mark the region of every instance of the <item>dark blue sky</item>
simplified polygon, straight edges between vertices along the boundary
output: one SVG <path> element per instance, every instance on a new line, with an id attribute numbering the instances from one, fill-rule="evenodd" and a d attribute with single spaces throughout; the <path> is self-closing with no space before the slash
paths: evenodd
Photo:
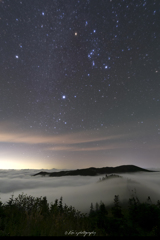
<path id="1" fill-rule="evenodd" d="M 146 167 L 160 167 L 160 100 L 160 2 L 156 0 L 152 1 L 146 0 L 78 0 L 0 0 L 0 20 L 2 28 L 0 42 L 0 103 L 0 123 L 1 133 L 0 154 L 1 168 L 7 168 L 12 165 L 12 168 L 38 168 L 38 162 L 42 168 L 80 168 L 92 166 L 100 167 L 127 164 L 133 164 Z"/>

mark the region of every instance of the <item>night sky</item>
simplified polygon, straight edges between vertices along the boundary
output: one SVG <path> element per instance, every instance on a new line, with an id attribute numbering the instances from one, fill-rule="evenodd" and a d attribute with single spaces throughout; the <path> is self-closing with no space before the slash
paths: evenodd
<path id="1" fill-rule="evenodd" d="M 127 164 L 131 164 L 146 168 L 153 167 L 160 167 L 160 0 L 42 0 L 0 0 L 0 139 L 0 169 L 27 169 L 49 169 L 53 168 L 64 169 L 73 169 L 91 167 L 117 166 Z"/>

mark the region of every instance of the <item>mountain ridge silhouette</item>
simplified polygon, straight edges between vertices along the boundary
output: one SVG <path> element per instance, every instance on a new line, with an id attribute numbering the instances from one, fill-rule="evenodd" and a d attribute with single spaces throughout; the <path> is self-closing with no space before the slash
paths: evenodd
<path id="1" fill-rule="evenodd" d="M 140 171 L 147 172 L 158 172 L 156 171 L 149 170 L 133 165 L 119 165 L 121 166 L 113 167 L 107 167 L 97 168 L 93 167 L 82 169 L 71 170 L 55 172 L 44 172 L 42 171 L 37 173 L 31 176 L 35 176 L 40 175 L 44 176 L 48 175 L 49 177 L 53 177 L 70 176 L 78 176 L 76 175 L 85 176 L 95 176 L 103 174 L 118 173 L 123 173 L 140 172 Z"/>

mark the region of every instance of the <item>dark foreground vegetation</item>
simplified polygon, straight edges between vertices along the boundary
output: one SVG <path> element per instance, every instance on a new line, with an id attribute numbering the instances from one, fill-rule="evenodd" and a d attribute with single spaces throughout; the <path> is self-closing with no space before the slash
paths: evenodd
<path id="1" fill-rule="evenodd" d="M 115 174 L 107 175 L 107 174 L 103 177 L 98 179 L 100 180 L 97 182 L 102 182 L 102 181 L 115 178 L 121 178 L 123 177 Z"/>
<path id="2" fill-rule="evenodd" d="M 71 206 L 63 205 L 61 196 L 60 200 L 56 199 L 54 203 L 50 204 L 47 201 L 46 197 L 35 198 L 31 196 L 28 196 L 23 194 L 14 199 L 13 195 L 5 204 L 0 203 L 0 236 L 74 236 L 146 236 L 160 236 L 160 200 L 155 204 L 152 203 L 150 197 L 144 202 L 140 202 L 136 196 L 131 197 L 126 205 L 122 207 L 120 203 L 119 196 L 115 194 L 113 206 L 108 207 L 102 202 L 94 204 L 95 206 L 91 203 L 90 209 L 88 214 L 81 213 Z"/>

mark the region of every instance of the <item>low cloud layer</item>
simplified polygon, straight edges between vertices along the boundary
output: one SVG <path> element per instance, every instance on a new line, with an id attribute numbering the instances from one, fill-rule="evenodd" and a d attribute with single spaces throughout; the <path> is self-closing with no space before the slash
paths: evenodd
<path id="1" fill-rule="evenodd" d="M 103 181 L 98 183 L 99 178 L 105 175 L 91 177 L 89 176 L 84 177 L 80 176 L 54 177 L 44 177 L 38 176 L 34 177 L 30 176 L 37 172 L 37 170 L 0 170 L 0 197 L 2 202 L 7 202 L 13 193 L 15 198 L 16 197 L 23 192 L 25 194 L 30 195 L 35 197 L 46 196 L 49 203 L 54 202 L 58 198 L 63 197 L 63 203 L 65 203 L 69 206 L 72 205 L 78 210 L 86 213 L 89 209 L 91 203 L 96 204 L 94 203 L 102 201 L 106 204 L 112 204 L 114 199 L 114 195 L 119 195 L 120 199 L 122 203 L 129 199 L 134 191 L 141 201 L 145 201 L 149 195 L 154 203 L 160 198 L 160 192 L 159 188 L 160 182 L 160 172 L 150 173 L 143 173 L 143 172 L 131 174 L 119 174 L 123 178 L 115 178 Z M 54 169 L 46 171 L 50 172 L 57 171 Z"/>

